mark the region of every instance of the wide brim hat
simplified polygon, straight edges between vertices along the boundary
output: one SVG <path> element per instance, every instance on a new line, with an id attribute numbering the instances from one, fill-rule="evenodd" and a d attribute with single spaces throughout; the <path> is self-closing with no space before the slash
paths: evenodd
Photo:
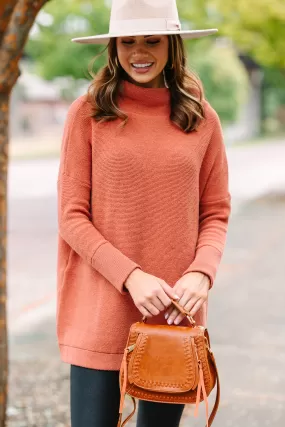
<path id="1" fill-rule="evenodd" d="M 182 30 L 177 7 L 176 0 L 113 0 L 111 10 L 109 29 L 109 33 L 90 36 L 73 38 L 72 42 L 87 44 L 107 44 L 111 38 L 126 36 L 166 35 L 178 34 L 184 39 L 194 39 L 214 34 L 219 30 L 215 29 L 189 30 Z"/>

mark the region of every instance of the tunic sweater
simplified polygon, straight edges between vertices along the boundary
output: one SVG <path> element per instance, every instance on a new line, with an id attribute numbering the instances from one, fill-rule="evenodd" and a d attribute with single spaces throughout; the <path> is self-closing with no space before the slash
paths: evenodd
<path id="1" fill-rule="evenodd" d="M 212 288 L 224 248 L 230 211 L 230 195 L 228 189 L 228 167 L 220 121 L 217 114 L 207 101 L 203 101 L 206 115 L 198 130 L 187 134 L 170 120 L 170 91 L 166 88 L 146 88 L 122 80 L 122 94 L 118 97 L 118 105 L 129 117 L 126 127 L 120 127 L 122 119 L 101 123 L 91 117 L 91 106 L 85 95 L 75 100 L 69 108 L 63 134 L 57 183 L 58 205 L 57 300 L 57 334 L 61 361 L 88 368 L 119 371 L 131 324 L 143 318 L 124 286 L 124 282 L 135 268 L 164 279 L 172 288 L 180 277 L 188 272 L 199 271 L 209 276 Z M 197 323 L 207 327 L 207 300 L 194 317 Z M 149 323 L 166 324 L 163 312 L 149 319 Z M 180 325 L 187 324 L 185 318 Z"/>

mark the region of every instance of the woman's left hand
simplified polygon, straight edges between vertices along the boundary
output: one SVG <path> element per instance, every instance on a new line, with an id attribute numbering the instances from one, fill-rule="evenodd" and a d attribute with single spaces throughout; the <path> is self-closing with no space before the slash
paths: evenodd
<path id="1" fill-rule="evenodd" d="M 180 278 L 176 283 L 173 289 L 180 298 L 177 302 L 181 305 L 188 311 L 189 311 L 191 316 L 194 316 L 201 307 L 208 297 L 209 288 L 210 284 L 210 280 L 208 276 L 203 273 L 199 272 L 189 272 Z M 172 324 L 173 323 L 177 325 L 182 321 L 185 315 L 181 314 L 173 305 L 168 308 L 165 314 L 168 324 Z"/>

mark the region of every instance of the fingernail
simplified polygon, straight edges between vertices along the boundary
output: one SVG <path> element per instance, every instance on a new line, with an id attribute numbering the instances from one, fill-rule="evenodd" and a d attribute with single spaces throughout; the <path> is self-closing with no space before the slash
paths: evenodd
<path id="1" fill-rule="evenodd" d="M 179 322 L 177 318 L 174 322 L 175 325 L 178 325 Z"/>
<path id="2" fill-rule="evenodd" d="M 181 298 L 179 296 L 175 294 L 175 299 L 179 300 Z"/>
<path id="3" fill-rule="evenodd" d="M 165 315 L 165 319 L 168 319 L 169 315 L 167 312 Z"/>
<path id="4" fill-rule="evenodd" d="M 172 319 L 168 319 L 167 323 L 170 325 L 172 324 Z"/>

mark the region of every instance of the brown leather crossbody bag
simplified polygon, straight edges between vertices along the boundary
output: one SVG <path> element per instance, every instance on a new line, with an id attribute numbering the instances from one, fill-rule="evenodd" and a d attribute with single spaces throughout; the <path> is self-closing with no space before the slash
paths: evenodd
<path id="1" fill-rule="evenodd" d="M 135 398 L 156 402 L 187 404 L 196 404 L 195 415 L 197 417 L 199 403 L 204 400 L 206 409 L 207 427 L 211 426 L 218 409 L 220 396 L 220 386 L 218 372 L 214 356 L 210 346 L 209 335 L 207 329 L 201 326 L 196 326 L 194 320 L 186 310 L 173 299 L 172 302 L 188 319 L 191 326 L 159 325 L 148 325 L 144 317 L 141 322 L 134 323 L 131 327 L 120 370 L 120 383 L 121 399 L 120 403 L 118 427 L 124 427 L 136 411 L 136 403 Z M 122 417 L 125 394 L 129 395 L 132 399 L 134 404 L 134 410 L 122 424 Z M 208 396 L 217 384 L 216 398 L 212 413 L 208 417 Z"/>

